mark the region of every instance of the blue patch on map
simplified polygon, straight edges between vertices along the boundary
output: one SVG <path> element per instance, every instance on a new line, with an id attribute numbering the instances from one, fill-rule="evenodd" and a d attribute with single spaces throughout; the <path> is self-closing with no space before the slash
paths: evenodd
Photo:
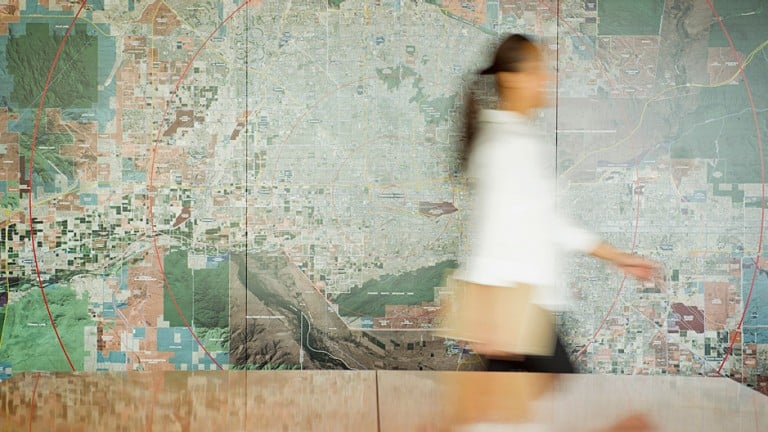
<path id="1" fill-rule="evenodd" d="M 752 270 L 743 270 L 741 284 L 743 301 L 747 301 L 746 300 L 752 287 L 752 292 L 745 316 L 742 330 L 744 343 L 753 343 L 764 344 L 768 343 L 768 271 L 764 270 L 758 270 L 756 276 L 754 270 L 754 258 L 748 257 L 744 257 L 742 263 L 742 268 L 747 269 L 752 268 Z M 754 278 L 754 287 L 752 285 Z"/>
<path id="2" fill-rule="evenodd" d="M 82 193 L 80 196 L 80 200 L 79 201 L 81 206 L 96 206 L 98 203 L 98 198 L 97 194 L 86 193 Z"/>
<path id="3" fill-rule="evenodd" d="M 223 255 L 219 256 L 211 256 L 207 257 L 206 262 L 206 269 L 214 269 L 219 267 L 219 265 L 228 263 L 229 257 L 228 255 Z"/>
<path id="4" fill-rule="evenodd" d="M 0 362 L 0 381 L 7 380 L 5 379 L 10 379 L 12 375 L 12 368 L 11 363 L 7 362 Z"/>
<path id="5" fill-rule="evenodd" d="M 110 351 L 106 358 L 100 350 L 97 354 L 97 363 L 108 363 L 127 364 L 127 353 L 123 351 Z"/>
<path id="6" fill-rule="evenodd" d="M 167 328 L 157 328 L 157 346 L 158 351 L 171 352 L 196 351 L 198 347 L 197 343 L 188 328 L 183 327 L 171 327 Z"/>

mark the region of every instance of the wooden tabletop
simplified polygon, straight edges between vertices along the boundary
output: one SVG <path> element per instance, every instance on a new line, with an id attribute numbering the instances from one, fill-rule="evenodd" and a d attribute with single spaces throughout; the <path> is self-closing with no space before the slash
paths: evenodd
<path id="1" fill-rule="evenodd" d="M 442 426 L 484 421 L 536 423 L 551 431 L 599 431 L 629 415 L 641 413 L 660 431 L 696 431 L 763 432 L 768 430 L 768 397 L 726 378 L 650 376 L 564 375 L 465 372 L 377 371 L 232 371 L 176 372 L 80 373 L 24 373 L 0 383 L 0 431 L 357 431 L 430 431 Z"/>

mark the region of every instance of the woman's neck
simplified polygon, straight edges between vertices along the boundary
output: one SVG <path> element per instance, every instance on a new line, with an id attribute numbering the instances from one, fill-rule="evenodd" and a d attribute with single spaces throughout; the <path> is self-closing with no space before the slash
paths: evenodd
<path id="1" fill-rule="evenodd" d="M 533 117 L 536 111 L 535 107 L 533 107 L 523 99 L 517 98 L 510 96 L 506 97 L 503 93 L 499 99 L 498 105 L 498 109 L 506 111 L 511 111 L 516 112 L 524 116 L 529 117 Z"/>

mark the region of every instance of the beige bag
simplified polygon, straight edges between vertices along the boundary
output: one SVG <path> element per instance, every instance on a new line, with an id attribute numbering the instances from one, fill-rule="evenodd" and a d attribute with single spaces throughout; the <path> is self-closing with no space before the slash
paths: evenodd
<path id="1" fill-rule="evenodd" d="M 452 294 L 450 304 L 443 308 L 444 316 L 442 330 L 437 333 L 443 337 L 469 342 L 478 353 L 492 356 L 497 353 L 503 357 L 505 353 L 513 355 L 534 355 L 549 356 L 553 355 L 556 341 L 554 314 L 531 302 L 535 286 L 524 284 L 519 284 L 512 286 L 498 286 L 484 285 L 458 280 L 449 276 L 447 285 Z"/>

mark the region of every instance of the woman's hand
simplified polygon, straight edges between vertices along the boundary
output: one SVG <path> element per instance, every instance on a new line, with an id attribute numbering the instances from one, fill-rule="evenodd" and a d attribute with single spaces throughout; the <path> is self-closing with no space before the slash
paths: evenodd
<path id="1" fill-rule="evenodd" d="M 641 281 L 651 281 L 659 278 L 662 274 L 661 266 L 657 263 L 639 256 L 626 254 L 622 259 L 613 263 L 627 274 Z"/>
<path id="2" fill-rule="evenodd" d="M 661 264 L 637 255 L 626 253 L 618 250 L 606 243 L 602 242 L 591 252 L 591 255 L 610 262 L 622 270 L 626 274 L 631 276 L 641 281 L 647 281 L 663 279 L 663 270 Z"/>

